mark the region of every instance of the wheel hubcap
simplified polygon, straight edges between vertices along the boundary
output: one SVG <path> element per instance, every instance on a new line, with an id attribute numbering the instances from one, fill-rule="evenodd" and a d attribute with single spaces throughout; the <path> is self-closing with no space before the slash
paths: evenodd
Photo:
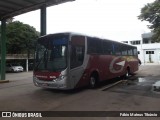
<path id="1" fill-rule="evenodd" d="M 95 78 L 93 77 L 90 78 L 90 83 L 93 88 L 95 85 Z"/>
<path id="2" fill-rule="evenodd" d="M 129 70 L 127 70 L 126 77 L 129 77 Z"/>

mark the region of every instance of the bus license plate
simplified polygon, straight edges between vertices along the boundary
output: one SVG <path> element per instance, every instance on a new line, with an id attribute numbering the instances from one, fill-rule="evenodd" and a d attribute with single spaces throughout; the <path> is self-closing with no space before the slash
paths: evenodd
<path id="1" fill-rule="evenodd" d="M 42 86 L 49 86 L 47 85 L 49 84 L 46 83 L 42 84 Z"/>

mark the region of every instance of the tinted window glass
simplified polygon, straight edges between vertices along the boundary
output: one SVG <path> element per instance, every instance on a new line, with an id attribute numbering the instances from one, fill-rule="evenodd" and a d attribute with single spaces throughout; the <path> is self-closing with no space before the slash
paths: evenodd
<path id="1" fill-rule="evenodd" d="M 35 70 L 39 71 L 43 70 L 52 71 L 59 71 L 64 70 L 67 66 L 67 51 L 68 39 L 68 35 L 58 34 L 54 34 L 56 35 L 47 36 L 40 38 L 37 42 L 36 52 L 35 59 Z"/>
<path id="2" fill-rule="evenodd" d="M 133 48 L 132 47 L 128 47 L 128 55 L 133 55 Z"/>
<path id="3" fill-rule="evenodd" d="M 136 48 L 135 47 L 133 52 L 135 56 L 136 54 L 137 56 L 138 52 Z"/>
<path id="4" fill-rule="evenodd" d="M 104 40 L 103 43 L 103 50 L 104 54 L 113 54 L 113 49 L 112 42 L 110 41 Z"/>
<path id="5" fill-rule="evenodd" d="M 122 55 L 127 55 L 127 46 L 126 45 L 122 45 L 121 47 L 122 51 Z"/>
<path id="6" fill-rule="evenodd" d="M 102 40 L 101 40 L 97 38 L 92 38 L 88 37 L 88 44 L 87 42 L 88 46 L 88 53 L 102 53 Z"/>
<path id="7" fill-rule="evenodd" d="M 70 67 L 71 69 L 82 65 L 84 60 L 85 45 L 85 37 L 81 36 L 72 36 L 71 43 L 71 54 Z"/>
<path id="8" fill-rule="evenodd" d="M 121 47 L 120 43 L 113 42 L 115 43 L 113 43 L 114 49 L 115 56 L 116 55 L 121 55 Z"/>

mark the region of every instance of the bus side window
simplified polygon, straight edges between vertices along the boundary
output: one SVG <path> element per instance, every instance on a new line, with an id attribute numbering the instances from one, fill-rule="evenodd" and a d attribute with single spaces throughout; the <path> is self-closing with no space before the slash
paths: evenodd
<path id="1" fill-rule="evenodd" d="M 114 54 L 117 55 L 121 55 L 122 54 L 121 49 L 121 44 L 119 43 L 113 42 Z"/>
<path id="2" fill-rule="evenodd" d="M 103 50 L 104 54 L 111 55 L 113 54 L 113 50 L 112 43 L 111 41 L 103 40 Z"/>
<path id="3" fill-rule="evenodd" d="M 135 49 L 134 47 L 134 55 L 137 56 L 138 54 L 136 47 Z"/>
<path id="4" fill-rule="evenodd" d="M 121 50 L 122 48 L 122 55 L 127 55 L 127 46 L 126 45 L 122 45 Z"/>
<path id="5" fill-rule="evenodd" d="M 128 49 L 128 55 L 133 55 L 133 50 L 130 46 Z"/>
<path id="6" fill-rule="evenodd" d="M 85 46 L 85 37 L 81 36 L 72 36 L 71 43 L 71 51 L 70 56 L 71 54 L 70 61 L 70 67 L 71 69 L 74 68 L 81 66 L 83 63 L 84 58 Z"/>
<path id="7" fill-rule="evenodd" d="M 87 52 L 91 54 L 102 54 L 103 51 L 102 46 L 102 40 L 101 40 L 97 38 L 92 37 L 94 38 L 91 37 L 88 37 L 87 43 L 88 41 L 87 46 L 88 49 Z"/>

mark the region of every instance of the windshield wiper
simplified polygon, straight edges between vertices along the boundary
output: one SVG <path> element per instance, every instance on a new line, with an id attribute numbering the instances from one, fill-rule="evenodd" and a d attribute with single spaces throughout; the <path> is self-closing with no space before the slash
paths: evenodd
<path id="1" fill-rule="evenodd" d="M 41 57 L 41 58 L 38 62 L 36 61 L 35 69 L 38 69 L 38 67 L 43 59 L 43 57 Z"/>
<path id="2" fill-rule="evenodd" d="M 35 69 L 38 69 L 38 67 L 42 62 L 43 64 L 42 60 L 44 60 L 44 66 L 45 64 L 44 68 L 47 68 L 47 64 L 48 56 L 48 51 L 46 49 L 44 52 L 44 55 L 39 59 L 38 64 L 36 61 L 37 65 L 35 65 Z"/>

